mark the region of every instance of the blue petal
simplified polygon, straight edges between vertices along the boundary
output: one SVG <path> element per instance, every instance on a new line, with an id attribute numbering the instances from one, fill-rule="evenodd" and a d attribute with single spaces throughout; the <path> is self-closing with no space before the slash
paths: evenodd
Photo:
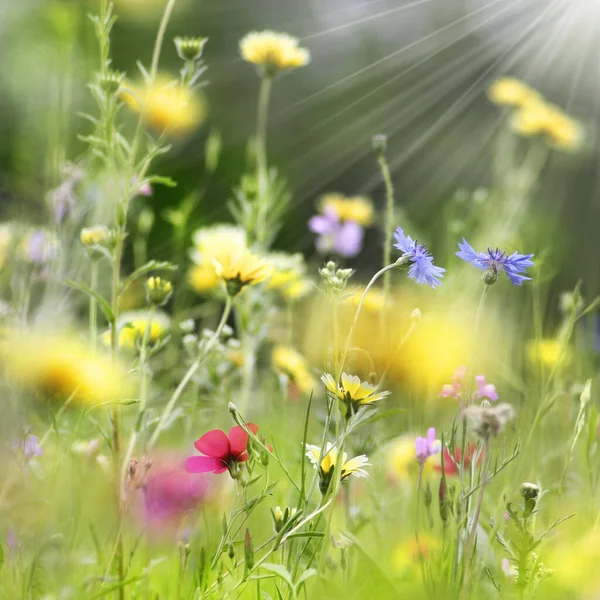
<path id="1" fill-rule="evenodd" d="M 415 245 L 412 239 L 404 233 L 403 229 L 399 225 L 393 235 L 398 243 L 393 246 L 405 253 L 410 253 L 414 252 L 414 247 Z"/>
<path id="2" fill-rule="evenodd" d="M 455 253 L 457 256 L 466 262 L 470 263 L 482 270 L 488 267 L 488 261 L 484 254 L 476 252 L 470 245 L 464 237 L 461 244 L 461 242 L 457 243 L 461 251 Z"/>

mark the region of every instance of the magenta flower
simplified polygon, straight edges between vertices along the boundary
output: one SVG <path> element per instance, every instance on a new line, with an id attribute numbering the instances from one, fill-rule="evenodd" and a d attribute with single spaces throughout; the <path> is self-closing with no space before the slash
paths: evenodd
<path id="1" fill-rule="evenodd" d="M 441 450 L 441 442 L 436 439 L 436 429 L 432 427 L 427 430 L 427 437 L 423 437 L 417 436 L 415 443 L 415 457 L 421 466 L 432 456 L 440 452 Z"/>
<path id="2" fill-rule="evenodd" d="M 144 488 L 144 501 L 146 518 L 149 525 L 161 528 L 168 526 L 176 527 L 183 516 L 188 512 L 192 510 L 207 497 L 210 486 L 208 479 L 193 476 L 182 469 L 180 461 L 173 460 L 162 464 L 154 464 L 148 474 Z"/>
<path id="3" fill-rule="evenodd" d="M 484 375 L 480 375 L 475 377 L 477 388 L 479 388 L 475 391 L 474 398 L 480 399 L 487 398 L 493 402 L 497 401 L 499 397 L 493 384 L 487 384 Z"/>
<path id="4" fill-rule="evenodd" d="M 185 470 L 189 473 L 203 473 L 210 472 L 218 474 L 228 471 L 232 472 L 239 463 L 245 462 L 248 458 L 247 450 L 249 437 L 246 431 L 241 426 L 235 426 L 230 429 L 228 436 L 223 430 L 210 430 L 194 443 L 196 449 L 205 456 L 193 456 L 186 459 L 185 464 Z M 249 423 L 248 428 L 255 434 L 259 430 L 255 424 Z"/>
<path id="5" fill-rule="evenodd" d="M 333 253 L 345 257 L 352 257 L 358 255 L 361 249 L 364 232 L 360 224 L 355 221 L 350 220 L 341 222 L 337 214 L 333 208 L 325 208 L 324 214 L 313 216 L 309 221 L 309 229 L 320 236 L 316 239 L 316 247 L 319 252 L 323 254 Z"/>

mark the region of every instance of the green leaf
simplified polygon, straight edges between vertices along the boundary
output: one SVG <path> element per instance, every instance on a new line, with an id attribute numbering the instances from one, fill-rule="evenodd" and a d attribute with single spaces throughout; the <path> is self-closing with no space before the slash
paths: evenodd
<path id="1" fill-rule="evenodd" d="M 276 564 L 272 563 L 262 563 L 261 568 L 266 570 L 277 575 L 282 579 L 289 585 L 292 590 L 296 588 L 295 587 L 291 575 L 287 569 L 281 565 Z"/>
<path id="2" fill-rule="evenodd" d="M 178 266 L 166 261 L 160 261 L 152 260 L 137 269 L 126 278 L 122 285 L 121 296 L 127 288 L 136 280 L 141 277 L 155 270 L 177 271 Z"/>
<path id="3" fill-rule="evenodd" d="M 305 532 L 300 532 L 292 533 L 286 536 L 286 540 L 297 538 L 323 538 L 325 533 L 314 531 L 307 531 Z"/>
<path id="4" fill-rule="evenodd" d="M 168 187 L 173 188 L 177 186 L 177 182 L 170 177 L 164 176 L 152 175 L 154 176 L 149 176 L 144 180 L 150 183 L 155 184 L 162 185 Z"/>
<path id="5" fill-rule="evenodd" d="M 298 586 L 305 581 L 311 577 L 315 576 L 317 574 L 317 570 L 313 568 L 305 570 L 299 578 L 296 584 Z"/>
<path id="6" fill-rule="evenodd" d="M 109 303 L 102 295 L 85 284 L 66 279 L 65 281 L 65 285 L 82 292 L 88 296 L 96 300 L 100 308 L 106 317 L 109 323 L 113 323 L 115 319 L 115 316 Z"/>

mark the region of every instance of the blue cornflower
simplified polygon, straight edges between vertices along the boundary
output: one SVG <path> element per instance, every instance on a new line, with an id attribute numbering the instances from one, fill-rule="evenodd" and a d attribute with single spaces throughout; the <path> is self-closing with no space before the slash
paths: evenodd
<path id="1" fill-rule="evenodd" d="M 418 243 L 404 233 L 401 227 L 397 227 L 394 236 L 397 242 L 394 246 L 403 252 L 402 258 L 412 263 L 408 272 L 409 277 L 415 279 L 417 283 L 421 284 L 426 283 L 433 288 L 442 284 L 440 280 L 446 270 L 433 264 L 433 258 L 422 243 Z"/>
<path id="2" fill-rule="evenodd" d="M 535 255 L 531 254 L 524 255 L 514 252 L 510 255 L 501 250 L 488 248 L 487 254 L 483 252 L 478 253 L 469 245 L 464 237 L 462 243 L 458 243 L 460 251 L 455 254 L 463 260 L 482 270 L 488 270 L 493 277 L 492 284 L 498 274 L 499 269 L 504 271 L 513 285 L 522 285 L 523 281 L 532 279 L 524 275 L 527 268 L 535 265 L 531 259 Z"/>

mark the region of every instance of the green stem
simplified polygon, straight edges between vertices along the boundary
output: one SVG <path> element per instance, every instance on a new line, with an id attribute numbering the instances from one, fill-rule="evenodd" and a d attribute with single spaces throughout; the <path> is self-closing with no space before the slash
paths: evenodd
<path id="1" fill-rule="evenodd" d="M 362 295 L 355 314 L 346 342 L 340 365 L 339 372 L 342 373 L 350 347 L 351 341 L 358 322 L 364 301 L 371 287 L 372 287 L 379 277 L 385 274 L 389 271 L 399 266 L 397 262 L 384 267 L 375 274 L 366 287 Z"/>
<path id="2" fill-rule="evenodd" d="M 384 267 L 390 264 L 391 260 L 392 239 L 394 224 L 394 190 L 388 164 L 383 151 L 378 154 L 378 160 L 382 176 L 384 181 L 386 193 L 385 233 L 383 256 L 383 263 Z M 391 280 L 389 271 L 387 271 L 384 276 L 383 290 L 384 296 L 384 307 L 386 307 L 389 297 Z M 385 311 L 382 311 L 381 316 L 382 328 L 384 321 Z"/>
<path id="3" fill-rule="evenodd" d="M 90 295 L 89 306 L 89 334 L 92 346 L 93 352 L 96 352 L 97 342 L 97 304 L 95 299 Z M 98 261 L 92 256 L 91 262 L 90 285 L 90 289 L 95 292 L 98 284 Z"/>
<path id="4" fill-rule="evenodd" d="M 257 242 L 262 247 L 266 246 L 266 237 L 267 233 L 265 225 L 266 218 L 270 207 L 270 200 L 268 188 L 268 175 L 266 143 L 268 111 L 272 85 L 272 77 L 268 75 L 264 75 L 261 81 L 259 93 L 257 113 L 255 147 L 256 157 L 258 194 L 257 199 L 258 204 L 257 209 L 257 219 L 255 224 Z"/>
<path id="5" fill-rule="evenodd" d="M 217 342 L 226 323 L 232 308 L 233 302 L 231 297 L 227 296 L 226 304 L 220 321 L 216 330 L 206 344 L 202 353 L 192 364 L 189 368 L 168 402 L 160 418 L 155 430 L 148 443 L 148 451 L 154 446 L 177 402 L 190 381 L 210 351 Z"/>

